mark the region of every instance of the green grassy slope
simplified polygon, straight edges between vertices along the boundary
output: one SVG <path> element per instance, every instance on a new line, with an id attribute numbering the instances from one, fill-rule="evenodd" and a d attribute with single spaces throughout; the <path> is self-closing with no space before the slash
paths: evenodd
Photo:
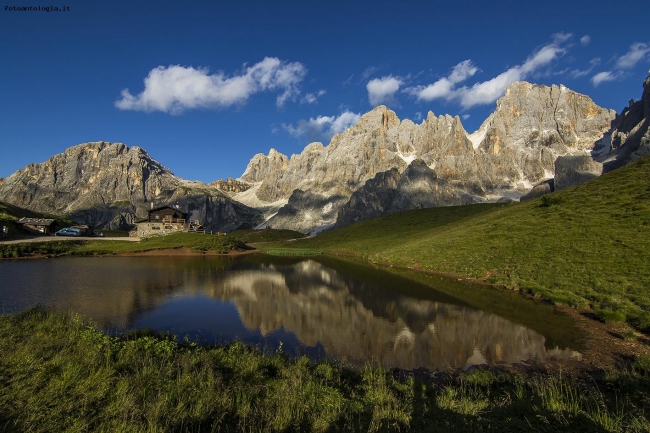
<path id="1" fill-rule="evenodd" d="M 524 290 L 556 302 L 577 306 L 591 306 L 607 319 L 627 319 L 641 328 L 650 328 L 650 251 L 650 158 L 646 158 L 594 180 L 535 200 L 513 204 L 492 204 L 419 210 L 386 216 L 328 232 L 311 239 L 300 240 L 287 244 L 266 244 L 263 248 L 317 249 L 332 253 L 354 254 L 374 262 L 382 262 L 483 279 L 492 283 L 514 289 Z"/>

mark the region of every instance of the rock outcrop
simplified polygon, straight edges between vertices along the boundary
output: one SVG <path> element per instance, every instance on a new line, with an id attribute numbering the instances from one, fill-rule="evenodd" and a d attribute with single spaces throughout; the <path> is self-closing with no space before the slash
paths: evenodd
<path id="1" fill-rule="evenodd" d="M 599 161 L 604 162 L 604 171 L 607 172 L 626 164 L 635 161 L 640 157 L 650 155 L 650 75 L 644 80 L 641 100 L 635 102 L 631 100 L 629 106 L 624 109 L 615 119 L 612 123 L 611 140 L 611 152 L 600 152 L 595 155 Z"/>
<path id="2" fill-rule="evenodd" d="M 199 182 L 186 181 L 177 177 L 168 169 L 153 159 L 140 147 L 129 147 L 120 143 L 94 142 L 74 146 L 40 164 L 31 164 L 7 177 L 0 185 L 0 200 L 26 209 L 65 216 L 75 221 L 106 229 L 123 229 L 138 220 L 147 217 L 147 210 L 154 206 L 177 204 L 189 213 L 191 219 L 199 219 L 207 228 L 224 231 L 232 230 L 240 226 L 250 227 L 258 222 L 259 212 L 232 200 L 218 189 Z"/>
<path id="3" fill-rule="evenodd" d="M 240 180 L 256 185 L 244 195 L 234 195 L 235 199 L 252 206 L 286 201 L 286 205 L 270 218 L 269 223 L 275 228 L 287 228 L 309 232 L 332 226 L 342 217 L 341 224 L 374 216 L 380 213 L 419 207 L 520 198 L 536 184 L 554 176 L 556 158 L 565 155 L 587 155 L 609 130 L 616 112 L 598 107 L 589 97 L 574 92 L 563 86 L 542 86 L 519 81 L 509 86 L 504 96 L 497 101 L 497 108 L 475 133 L 467 134 L 459 117 L 429 115 L 419 125 L 409 120 L 400 121 L 394 112 L 381 105 L 363 116 L 358 123 L 340 134 L 335 135 L 327 147 L 318 142 L 308 145 L 301 154 L 288 157 L 273 150 L 266 156 L 258 153 L 250 162 Z M 423 166 L 435 171 L 435 175 L 422 175 L 417 188 L 407 188 L 409 176 L 403 177 L 404 172 L 416 159 L 420 160 L 412 170 L 423 173 Z"/>
<path id="4" fill-rule="evenodd" d="M 603 164 L 596 161 L 589 155 L 578 155 L 574 156 L 568 155 L 558 157 L 555 162 L 554 190 L 558 190 L 562 189 L 585 182 L 599 176 L 603 173 Z"/>
<path id="5" fill-rule="evenodd" d="M 536 198 L 537 198 L 555 191 L 554 179 L 549 179 L 539 183 L 532 188 L 528 193 L 520 197 L 520 201 L 530 200 Z"/>
<path id="6" fill-rule="evenodd" d="M 370 179 L 359 189 L 352 194 L 349 200 L 339 211 L 336 225 L 341 226 L 351 224 L 358 221 L 404 210 L 446 206 L 471 204 L 476 202 L 472 195 L 452 185 L 444 179 L 437 178 L 436 173 L 420 159 L 416 159 L 401 173 L 395 168 L 377 174 L 374 178 Z"/>
<path id="7" fill-rule="evenodd" d="M 251 185 L 245 182 L 240 181 L 232 178 L 228 178 L 227 180 L 220 179 L 216 181 L 210 183 L 209 185 L 214 187 L 230 196 L 239 193 L 246 191 L 250 189 Z"/>
<path id="8" fill-rule="evenodd" d="M 645 79 L 643 86 L 644 90 L 640 101 L 631 100 L 629 106 L 613 119 L 611 129 L 603 135 L 602 139 L 596 141 L 590 155 L 567 155 L 559 156 L 555 162 L 555 172 L 554 185 L 555 189 L 561 189 L 584 182 L 627 164 L 635 161 L 640 157 L 650 155 L 650 76 Z"/>

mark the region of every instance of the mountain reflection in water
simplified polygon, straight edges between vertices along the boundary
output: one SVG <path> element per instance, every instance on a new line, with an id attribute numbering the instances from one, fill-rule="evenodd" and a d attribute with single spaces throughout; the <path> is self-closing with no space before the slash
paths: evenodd
<path id="1" fill-rule="evenodd" d="M 244 340 L 261 342 L 274 348 L 282 340 L 284 351 L 317 353 L 314 347 L 322 348 L 328 357 L 342 358 L 355 365 L 371 363 L 408 369 L 423 367 L 435 369 L 485 363 L 512 363 L 530 359 L 544 361 L 549 357 L 562 358 L 580 355 L 570 348 L 550 347 L 545 336 L 534 330 L 403 277 L 396 276 L 383 270 L 356 267 L 347 263 L 340 266 L 330 260 L 326 265 L 313 260 L 248 256 L 244 258 L 177 257 L 83 258 L 1 262 L 0 267 L 6 283 L 0 288 L 1 306 L 5 313 L 20 310 L 39 304 L 91 317 L 102 326 L 118 330 L 146 327 L 180 334 L 199 332 L 203 341 L 227 341 L 244 336 Z M 417 286 L 425 297 L 403 293 Z M 566 328 L 566 318 L 557 318 L 564 321 L 559 326 Z"/>

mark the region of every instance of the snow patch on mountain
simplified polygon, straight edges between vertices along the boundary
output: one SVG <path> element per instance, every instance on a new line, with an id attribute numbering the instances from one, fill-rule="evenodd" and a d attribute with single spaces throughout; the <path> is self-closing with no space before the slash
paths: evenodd
<path id="1" fill-rule="evenodd" d="M 474 150 L 478 149 L 478 148 L 485 137 L 487 133 L 488 128 L 486 127 L 487 128 L 482 128 L 467 136 L 467 137 L 472 143 Z"/>
<path id="2" fill-rule="evenodd" d="M 411 154 L 407 156 L 402 153 L 401 150 L 398 149 L 397 154 L 407 165 L 410 165 L 417 157 L 418 156 L 414 153 L 411 153 Z"/>
<path id="3" fill-rule="evenodd" d="M 263 228 L 268 220 L 275 216 L 282 207 L 288 203 L 288 198 L 282 199 L 272 202 L 266 202 L 261 200 L 257 197 L 256 192 L 260 187 L 263 182 L 256 182 L 250 189 L 234 195 L 233 199 L 241 203 L 259 210 L 263 213 L 264 221 L 259 228 Z"/>

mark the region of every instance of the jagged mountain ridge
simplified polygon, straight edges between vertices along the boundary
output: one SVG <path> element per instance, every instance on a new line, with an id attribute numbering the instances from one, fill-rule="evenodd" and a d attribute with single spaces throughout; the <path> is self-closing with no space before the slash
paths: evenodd
<path id="1" fill-rule="evenodd" d="M 272 203 L 284 205 L 267 222 L 275 228 L 289 228 L 305 232 L 314 232 L 333 225 L 347 223 L 403 208 L 387 197 L 377 197 L 372 205 L 360 197 L 375 194 L 371 180 L 383 172 L 382 180 L 396 179 L 395 168 L 401 175 L 417 158 L 433 171 L 430 177 L 455 189 L 455 202 L 448 194 L 438 200 L 430 188 L 411 188 L 413 197 L 406 199 L 406 186 L 402 184 L 401 202 L 419 205 L 437 206 L 465 202 L 495 201 L 504 197 L 518 198 L 530 190 L 534 184 L 554 176 L 556 158 L 566 155 L 589 155 L 596 145 L 608 140 L 606 134 L 616 116 L 615 111 L 599 107 L 588 97 L 572 91 L 563 86 L 545 86 L 518 82 L 510 85 L 492 113 L 474 134 L 466 132 L 459 117 L 429 115 L 419 125 L 407 119 L 402 121 L 386 106 L 379 106 L 363 116 L 358 123 L 342 133 L 334 136 L 328 146 L 317 143 L 309 144 L 302 153 L 288 157 L 272 149 L 268 155 L 259 154 L 254 156 L 240 179 L 255 185 L 245 196 L 235 194 L 234 198 L 252 206 L 261 207 Z M 384 182 L 378 191 L 392 194 L 390 185 Z"/>
<path id="2" fill-rule="evenodd" d="M 215 187 L 178 178 L 167 168 L 149 156 L 146 151 L 136 146 L 130 147 L 120 143 L 92 142 L 71 147 L 42 163 L 31 164 L 2 180 L 0 184 L 0 200 L 26 209 L 65 216 L 77 222 L 91 224 L 99 228 L 110 229 L 122 229 L 136 221 L 147 216 L 147 210 L 153 206 L 176 205 L 189 212 L 190 218 L 200 220 L 204 226 L 216 230 L 232 230 L 241 226 L 251 226 L 258 222 L 259 212 L 233 200 Z"/>
<path id="3" fill-rule="evenodd" d="M 272 149 L 268 155 L 254 155 L 241 178 L 207 184 L 180 179 L 140 148 L 102 142 L 88 143 L 72 147 L 42 164 L 31 164 L 0 181 L 0 200 L 35 211 L 54 213 L 104 228 L 121 228 L 144 216 L 151 205 L 177 204 L 190 212 L 190 218 L 201 220 L 208 228 L 224 231 L 260 223 L 262 213 L 270 226 L 311 232 L 405 209 L 518 198 L 532 189 L 532 196 L 586 180 L 650 153 L 650 79 L 645 80 L 642 100 L 631 103 L 620 115 L 597 106 L 591 99 L 561 86 L 542 86 L 523 82 L 513 83 L 497 102 L 497 107 L 476 132 L 467 134 L 459 117 L 429 115 L 419 125 L 409 120 L 400 121 L 396 114 L 384 106 L 379 106 L 363 116 L 356 125 L 333 137 L 329 145 L 311 143 L 299 154 L 288 157 Z"/>

